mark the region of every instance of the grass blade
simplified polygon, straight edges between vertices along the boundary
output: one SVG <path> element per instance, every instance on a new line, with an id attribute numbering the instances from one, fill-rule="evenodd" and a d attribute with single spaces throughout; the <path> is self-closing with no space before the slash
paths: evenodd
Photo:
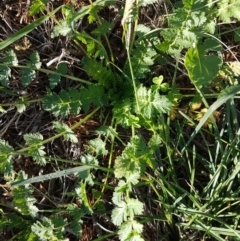
<path id="1" fill-rule="evenodd" d="M 45 21 L 51 16 L 48 15 L 44 15 L 46 16 L 41 17 L 32 23 L 24 27 L 15 33 L 10 36 L 5 40 L 1 42 L 0 43 L 0 50 L 2 50 L 9 46 L 10 45 L 15 42 L 19 39 L 23 37 L 37 27 Z M 52 14 L 56 13 L 62 6 L 60 6 L 52 12 Z"/>
<path id="2" fill-rule="evenodd" d="M 224 95 L 213 103 L 209 108 L 208 110 L 200 121 L 196 127 L 194 131 L 191 135 L 188 141 L 181 152 L 182 153 L 184 152 L 187 147 L 193 139 L 195 136 L 197 134 L 204 124 L 216 109 L 218 109 L 222 104 L 226 103 L 229 99 L 233 98 L 236 94 L 236 93 L 240 91 L 240 85 L 237 85 L 226 94 Z"/>
<path id="3" fill-rule="evenodd" d="M 69 175 L 75 173 L 79 173 L 88 170 L 92 168 L 91 166 L 78 166 L 80 167 L 76 167 L 61 171 L 59 171 L 52 173 L 35 177 L 27 179 L 28 180 L 22 180 L 11 183 L 11 186 L 20 186 L 33 183 L 39 182 L 51 179 L 60 177 L 65 175 Z"/>

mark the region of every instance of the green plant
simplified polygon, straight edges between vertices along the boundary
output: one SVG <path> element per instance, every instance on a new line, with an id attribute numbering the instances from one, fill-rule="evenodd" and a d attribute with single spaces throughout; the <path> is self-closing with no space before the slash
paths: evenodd
<path id="1" fill-rule="evenodd" d="M 117 65 L 109 36 L 114 27 L 113 23 L 101 17 L 101 12 L 117 1 L 98 0 L 77 10 L 69 3 L 51 12 L 47 6 L 47 1 L 34 0 L 29 11 L 33 15 L 47 13 L 34 22 L 30 24 L 0 43 L 0 50 L 5 50 L 4 57 L 0 64 L 0 90 L 15 98 L 10 102 L 1 103 L 1 112 L 6 113 L 9 106 L 14 106 L 20 114 L 34 103 L 41 103 L 41 107 L 52 115 L 51 136 L 38 133 L 26 133 L 22 135 L 22 142 L 15 146 L 0 138 L 0 170 L 6 181 L 11 183 L 10 191 L 13 197 L 11 205 L 0 203 L 1 218 L 0 229 L 14 232 L 12 239 L 25 240 L 68 240 L 67 233 L 81 239 L 85 216 L 109 215 L 117 230 L 96 239 L 101 241 L 116 234 L 121 241 L 140 241 L 145 240 L 144 226 L 152 222 L 163 223 L 165 236 L 152 237 L 152 240 L 192 240 L 198 238 L 213 238 L 217 240 L 239 240 L 240 236 L 238 224 L 239 216 L 236 207 L 238 203 L 238 175 L 239 129 L 234 97 L 240 90 L 238 83 L 239 69 L 234 64 L 226 66 L 223 62 L 221 41 L 216 37 L 217 20 L 227 22 L 232 18 L 239 18 L 237 1 L 219 1 L 215 3 L 203 0 L 193 1 L 185 0 L 174 8 L 172 13 L 167 16 L 167 28 L 153 29 L 138 23 L 140 9 L 156 3 L 156 0 L 126 0 L 121 25 L 123 30 L 122 43 L 127 56 L 122 68 Z M 72 75 L 72 65 L 60 60 L 54 70 L 43 66 L 41 53 L 33 51 L 28 59 L 20 62 L 16 53 L 9 46 L 51 17 L 55 24 L 51 35 L 52 39 L 68 37 L 82 54 L 81 63 L 86 79 L 79 78 Z M 84 151 L 76 161 L 47 152 L 47 146 L 60 140 L 65 145 L 79 143 L 78 129 L 97 114 L 101 127 L 96 130 L 96 135 L 84 144 Z M 190 96 L 181 92 L 177 79 L 177 68 L 183 57 L 182 62 L 194 87 L 192 104 L 197 98 L 207 110 L 198 123 L 186 112 L 180 112 L 183 118 L 171 118 L 171 113 L 177 109 L 181 100 Z M 31 99 L 8 89 L 11 78 L 16 73 L 20 75 L 22 87 L 29 87 L 40 74 L 49 82 L 42 97 Z M 34 190 L 41 190 L 37 183 L 46 181 L 50 187 L 55 180 L 65 184 L 64 178 L 70 178 L 72 174 L 75 178 L 74 187 L 69 189 L 61 189 L 61 198 L 46 194 L 42 196 L 51 203 L 53 209 L 42 209 L 42 200 L 34 198 Z M 50 166 L 52 171 L 43 175 L 30 177 L 22 170 L 15 174 L 14 161 L 17 156 L 30 158 L 35 165 L 43 167 Z M 171 55 L 177 60 L 171 81 L 161 75 L 152 74 L 151 68 L 165 55 Z M 214 112 L 226 102 L 226 117 L 220 126 L 214 118 Z M 86 21 L 92 27 L 87 31 L 79 31 L 78 26 L 79 21 Z M 108 201 L 112 206 L 109 212 L 104 199 L 107 191 L 112 192 Z M 68 88 L 63 88 L 61 82 L 64 78 L 72 81 Z M 220 93 L 208 94 L 209 86 L 217 87 Z M 226 85 L 217 85 L 219 78 L 227 79 Z M 71 116 L 77 117 L 81 113 L 83 118 L 72 123 Z M 59 21 L 54 14 L 61 9 L 62 17 Z M 209 146 L 208 136 L 214 137 L 213 146 Z M 128 134 L 121 137 L 120 129 Z M 205 129 L 205 124 L 209 119 L 211 123 Z M 200 138 L 203 143 L 196 142 L 196 138 Z M 103 173 L 103 178 L 98 177 L 99 172 Z M 189 125 L 193 134 L 188 134 Z M 201 184 L 201 177 L 205 178 Z"/>

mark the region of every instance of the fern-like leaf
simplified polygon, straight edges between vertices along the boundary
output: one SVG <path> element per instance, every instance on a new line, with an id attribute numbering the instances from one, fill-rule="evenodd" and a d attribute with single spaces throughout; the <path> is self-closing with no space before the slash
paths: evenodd
<path id="1" fill-rule="evenodd" d="M 105 93 L 103 86 L 99 85 L 97 85 L 91 84 L 93 85 L 89 85 L 88 88 L 82 87 L 80 91 L 81 99 L 83 104 L 82 107 L 85 112 L 86 112 L 89 110 L 90 106 L 90 104 L 93 104 L 98 107 L 101 107 L 106 105 L 108 101 L 108 97 Z"/>
<path id="2" fill-rule="evenodd" d="M 69 89 L 68 91 L 62 90 L 61 90 L 59 94 L 54 93 L 50 93 L 46 95 L 43 99 L 42 104 L 43 104 L 43 108 L 48 111 L 51 111 L 53 115 L 57 117 L 58 116 L 67 117 L 70 113 L 77 114 L 78 114 L 81 108 L 81 106 L 80 93 L 75 89 Z"/>
<path id="3" fill-rule="evenodd" d="M 43 166 L 44 165 L 46 164 L 46 160 L 44 156 L 45 156 L 46 152 L 44 151 L 45 147 L 43 146 L 42 145 L 43 136 L 40 134 L 25 134 L 24 137 L 24 139 L 29 146 L 28 153 L 29 155 L 33 157 L 33 161 L 34 159 L 38 164 Z"/>
<path id="4" fill-rule="evenodd" d="M 112 71 L 108 68 L 102 65 L 102 63 L 93 59 L 91 59 L 86 57 L 84 58 L 83 59 L 83 67 L 87 74 L 99 83 L 100 85 L 108 87 L 112 81 L 114 81 L 115 76 Z"/>
<path id="5" fill-rule="evenodd" d="M 156 54 L 155 50 L 146 42 L 144 41 L 140 41 L 136 43 L 135 44 L 135 45 L 131 52 L 132 57 L 131 59 L 132 67 L 134 74 L 135 77 L 138 78 L 144 78 L 148 72 L 149 73 L 151 71 L 150 66 L 152 66 L 154 62 L 154 57 Z M 124 68 L 124 72 L 130 75 L 129 63 L 127 62 L 126 61 Z M 139 30 L 140 32 L 142 28 L 139 28 Z"/>
<path id="6" fill-rule="evenodd" d="M 152 89 L 148 89 L 147 91 L 147 88 L 141 85 L 138 89 L 137 92 L 138 99 L 139 101 L 139 105 L 141 113 L 145 118 L 150 119 L 156 114 L 159 113 L 164 113 L 169 112 L 172 106 L 171 102 L 168 100 L 166 96 L 161 96 L 158 91 L 152 91 Z"/>
<path id="7" fill-rule="evenodd" d="M 128 127 L 132 126 L 138 128 L 140 128 L 139 119 L 139 117 L 135 115 L 133 109 L 133 105 L 132 101 L 128 99 L 125 99 L 121 102 L 115 102 L 114 105 L 113 110 L 114 116 L 119 124 L 120 124 L 124 127 Z"/>

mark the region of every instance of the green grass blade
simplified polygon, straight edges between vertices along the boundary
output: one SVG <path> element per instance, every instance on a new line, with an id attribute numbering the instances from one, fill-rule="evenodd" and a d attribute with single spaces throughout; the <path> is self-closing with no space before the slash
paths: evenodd
<path id="1" fill-rule="evenodd" d="M 11 186 L 20 186 L 33 183 L 39 182 L 55 178 L 57 178 L 62 176 L 69 175 L 75 173 L 79 173 L 88 170 L 92 168 L 92 166 L 88 166 L 84 165 L 86 166 L 81 166 L 68 169 L 67 170 L 59 171 L 52 173 L 35 177 L 27 179 L 28 180 L 22 180 L 11 183 Z"/>
<path id="2" fill-rule="evenodd" d="M 188 141 L 181 152 L 182 153 L 184 152 L 187 147 L 193 139 L 195 136 L 197 134 L 204 124 L 216 109 L 218 109 L 222 104 L 226 103 L 229 99 L 233 98 L 236 94 L 236 93 L 240 91 L 240 85 L 237 85 L 228 92 L 228 93 L 224 95 L 213 103 L 209 108 L 208 110 L 200 121 L 196 127 L 194 131 L 191 135 Z"/>
<path id="3" fill-rule="evenodd" d="M 51 16 L 47 15 L 44 15 L 46 16 L 41 17 L 35 21 L 28 25 L 24 27 L 15 33 L 10 36 L 5 40 L 1 42 L 0 43 L 0 50 L 2 50 L 4 49 L 24 36 L 30 32 L 41 24 L 45 21 Z M 60 6 L 52 12 L 52 14 L 56 13 L 62 6 Z"/>

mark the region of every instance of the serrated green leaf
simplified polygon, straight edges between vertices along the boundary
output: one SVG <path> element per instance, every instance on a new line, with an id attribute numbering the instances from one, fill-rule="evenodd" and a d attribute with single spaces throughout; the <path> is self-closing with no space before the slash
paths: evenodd
<path id="1" fill-rule="evenodd" d="M 90 186 L 94 185 L 94 175 L 89 171 L 91 170 L 86 170 L 82 172 L 80 172 L 76 175 L 80 178 L 85 180 L 85 182 L 87 182 Z M 98 162 L 97 158 L 89 154 L 85 155 L 81 155 L 81 159 L 80 157 L 82 163 L 88 165 L 92 165 L 97 166 L 99 165 Z"/>
<path id="2" fill-rule="evenodd" d="M 45 147 L 43 146 L 33 146 L 35 147 L 30 147 L 29 151 L 28 149 L 28 153 L 31 157 L 32 155 L 33 160 L 37 162 L 39 165 L 44 166 L 46 165 L 46 160 L 44 156 L 45 156 L 46 152 L 44 151 Z"/>
<path id="3" fill-rule="evenodd" d="M 7 85 L 9 81 L 9 77 L 11 77 L 11 69 L 9 67 L 5 66 L 0 66 L 0 81 L 3 86 L 7 86 Z"/>
<path id="4" fill-rule="evenodd" d="M 235 18 L 239 20 L 240 20 L 240 2 L 237 0 L 222 0 L 217 2 L 217 16 L 225 23 L 229 23 L 231 22 L 231 18 Z"/>
<path id="5" fill-rule="evenodd" d="M 116 136 L 117 136 L 118 133 L 116 131 L 113 127 L 109 126 L 108 126 L 102 125 L 104 126 L 99 127 L 96 131 L 98 134 L 106 136 L 110 136 L 112 138 Z"/>
<path id="6" fill-rule="evenodd" d="M 128 220 L 128 221 L 122 224 L 119 229 L 118 232 L 119 237 L 120 241 L 126 241 L 130 235 L 132 231 L 132 224 L 130 220 Z"/>
<path id="7" fill-rule="evenodd" d="M 126 241 L 131 239 L 132 237 L 132 236 L 141 234 L 143 230 L 143 225 L 134 220 L 130 220 L 129 218 L 129 220 L 121 225 L 118 232 L 119 237 L 121 241 Z"/>
<path id="8" fill-rule="evenodd" d="M 75 235 L 79 238 L 81 238 L 82 234 L 82 222 L 83 224 L 82 218 L 85 214 L 83 210 L 84 209 L 79 208 L 77 205 L 73 204 L 69 204 L 67 208 L 70 214 L 71 215 L 73 216 L 73 220 L 70 225 Z"/>
<path id="9" fill-rule="evenodd" d="M 150 139 L 148 143 L 149 148 L 155 151 L 157 149 L 158 149 L 162 142 L 162 140 L 161 136 L 156 134 L 157 135 L 153 135 Z"/>
<path id="10" fill-rule="evenodd" d="M 68 70 L 67 64 L 65 63 L 60 63 L 57 67 L 56 74 L 50 74 L 49 77 L 49 81 L 51 89 L 52 89 L 59 83 L 61 79 L 61 75 L 58 74 L 63 74 L 63 75 L 67 74 Z"/>
<path id="11" fill-rule="evenodd" d="M 158 113 L 165 113 L 169 111 L 170 111 L 170 110 L 172 106 L 171 102 L 170 102 L 166 96 L 159 96 L 161 95 L 157 92 L 155 92 L 153 98 L 152 104 L 155 109 L 157 112 Z"/>
<path id="12" fill-rule="evenodd" d="M 62 216 L 58 215 L 57 216 L 53 216 L 51 219 L 52 222 L 54 226 L 54 233 L 58 239 L 59 240 L 67 241 L 67 240 L 63 238 L 66 236 L 65 233 L 65 226 L 68 224 L 67 219 L 68 218 L 63 218 Z"/>
<path id="13" fill-rule="evenodd" d="M 40 144 L 42 142 L 43 138 L 43 136 L 41 134 L 37 133 L 35 134 L 25 134 L 24 136 L 24 140 L 28 143 L 26 144 L 31 145 Z"/>
<path id="14" fill-rule="evenodd" d="M 139 164 L 133 159 L 130 158 L 127 154 L 123 153 L 115 159 L 114 172 L 116 178 L 121 178 L 126 176 L 130 176 L 131 173 L 136 173 L 141 171 Z"/>
<path id="15" fill-rule="evenodd" d="M 49 77 L 50 88 L 52 89 L 60 82 L 61 78 L 61 76 L 57 74 L 50 74 Z"/>
<path id="16" fill-rule="evenodd" d="M 169 27 L 161 31 L 161 34 L 165 40 L 157 46 L 163 51 L 172 54 L 176 56 L 180 56 L 182 50 L 186 48 L 195 47 L 199 40 L 202 33 L 207 31 L 213 33 L 215 29 L 216 24 L 212 16 L 212 11 L 213 11 L 211 7 L 206 5 L 206 2 L 201 0 L 194 1 L 190 0 L 186 0 L 182 2 L 184 3 L 184 7 L 179 7 L 175 9 L 173 14 L 169 17 Z"/>
<path id="17" fill-rule="evenodd" d="M 95 4 L 91 4 L 89 8 L 90 12 L 89 10 L 88 23 L 91 24 L 96 21 L 96 20 L 98 17 L 97 12 L 100 8 L 100 4 L 99 6 L 96 2 L 99 2 L 97 1 L 96 0 Z M 102 2 L 104 2 L 103 0 Z"/>
<path id="18" fill-rule="evenodd" d="M 24 135 L 24 139 L 27 143 L 30 146 L 28 150 L 28 154 L 33 157 L 33 161 L 34 159 L 38 164 L 43 166 L 46 165 L 46 160 L 44 156 L 45 156 L 46 152 L 44 151 L 45 147 L 41 145 L 43 138 L 43 136 L 42 135 L 37 133 L 38 134 L 26 134 Z"/>
<path id="19" fill-rule="evenodd" d="M 140 128 L 139 119 L 139 117 L 134 114 L 133 111 L 133 103 L 128 99 L 124 99 L 123 101 L 119 102 L 115 102 L 114 105 L 113 109 L 114 117 L 117 121 L 117 123 L 121 124 L 123 127 L 127 127 L 132 126 L 136 128 Z"/>
<path id="20" fill-rule="evenodd" d="M 51 37 L 54 38 L 59 36 L 59 35 L 63 36 L 67 36 L 71 35 L 72 29 L 70 25 L 68 24 L 66 20 L 60 20 L 59 23 L 59 25 L 56 25 L 54 28 L 52 34 L 51 32 Z"/>
<path id="21" fill-rule="evenodd" d="M 45 11 L 45 5 L 47 4 L 47 0 L 33 0 L 33 1 L 31 5 L 29 10 L 29 14 L 32 16 L 37 14 L 43 11 L 44 9 Z"/>
<path id="22" fill-rule="evenodd" d="M 70 105 L 71 99 L 71 95 L 70 97 L 69 92 L 63 91 L 62 90 L 59 94 L 60 97 L 62 101 L 66 103 L 68 105 Z M 74 91 L 76 91 L 75 89 Z"/>
<path id="23" fill-rule="evenodd" d="M 218 56 L 211 54 L 207 54 L 209 50 L 214 50 L 214 48 L 219 48 L 219 46 L 217 42 L 211 39 L 207 39 L 203 44 L 199 43 L 195 48 L 190 48 L 187 53 L 185 59 L 185 66 L 188 72 L 190 78 L 196 87 L 200 89 L 204 86 L 206 87 L 210 84 L 212 80 L 218 73 L 220 67 L 222 63 L 222 61 Z M 214 45 L 215 42 L 215 47 Z"/>
<path id="24" fill-rule="evenodd" d="M 136 33 L 137 36 L 141 37 L 150 32 L 151 30 L 152 29 L 142 24 L 138 24 L 137 26 Z"/>
<path id="25" fill-rule="evenodd" d="M 143 205 L 140 201 L 136 199 L 126 198 L 126 202 L 122 201 L 120 201 L 117 203 L 117 207 L 116 207 L 113 209 L 111 217 L 113 222 L 116 226 L 120 226 L 123 222 L 127 221 L 127 218 L 130 217 L 130 219 L 133 219 L 135 215 L 139 215 L 143 213 Z"/>
<path id="26" fill-rule="evenodd" d="M 136 172 L 134 173 L 130 173 L 130 175 L 126 175 L 125 177 L 128 183 L 131 183 L 131 185 L 137 185 L 135 184 L 139 183 L 140 175 L 140 173 Z"/>
<path id="27" fill-rule="evenodd" d="M 76 90 L 78 89 L 70 88 L 68 91 L 68 93 L 71 99 L 70 104 L 70 108 L 72 113 L 76 115 L 80 112 L 82 105 L 81 95 L 80 91 Z"/>
<path id="28" fill-rule="evenodd" d="M 165 97 L 167 96 L 160 96 L 160 94 L 156 91 L 154 92 L 150 89 L 147 90 L 147 88 L 141 85 L 138 89 L 137 92 L 137 94 L 139 106 L 141 113 L 145 118 L 150 119 L 156 114 L 160 113 L 164 113 L 169 112 L 172 106 L 171 102 Z"/>
<path id="29" fill-rule="evenodd" d="M 28 68 L 21 69 L 21 73 L 22 83 L 24 87 L 25 87 L 31 83 L 36 77 L 36 73 L 35 69 L 39 69 L 41 66 L 40 58 L 38 52 L 34 51 L 30 56 L 30 60 L 26 62 L 28 63 L 27 64 Z"/>
<path id="30" fill-rule="evenodd" d="M 62 13 L 64 16 L 66 20 L 71 20 L 73 17 L 75 12 L 74 5 L 72 4 L 67 4 L 63 6 L 62 9 Z"/>
<path id="31" fill-rule="evenodd" d="M 33 204 L 36 202 L 36 199 L 32 197 L 33 189 L 31 186 L 24 186 L 20 187 L 17 187 L 12 190 L 13 195 L 14 199 L 14 203 L 18 211 L 22 213 L 24 215 L 31 215 L 32 217 L 36 217 L 38 212 L 38 208 Z M 26 178 L 27 175 L 23 172 L 22 171 L 18 173 L 18 176 L 16 180 Z"/>
<path id="32" fill-rule="evenodd" d="M 54 225 L 50 219 L 46 217 L 42 217 L 44 218 L 40 221 L 36 221 L 31 227 L 32 232 L 36 235 L 37 235 L 40 240 L 45 241 L 49 240 L 53 241 L 57 241 L 59 240 L 57 236 L 55 234 L 55 229 Z"/>
<path id="33" fill-rule="evenodd" d="M 90 107 L 90 104 L 93 104 L 98 107 L 104 106 L 107 102 L 107 97 L 104 90 L 103 86 L 99 85 L 91 85 L 87 87 L 89 88 L 82 87 L 80 91 L 82 101 L 83 105 L 83 109 L 86 113 L 89 109 Z"/>
<path id="34" fill-rule="evenodd" d="M 48 94 L 44 97 L 42 102 L 44 110 L 51 111 L 53 115 L 57 117 L 58 116 L 66 117 L 67 116 L 71 113 L 76 114 L 78 114 L 81 109 L 81 105 L 80 94 L 76 89 L 70 89 L 68 92 L 64 90 L 61 90 L 59 94 L 53 93 Z"/>
<path id="35" fill-rule="evenodd" d="M 14 149 L 5 141 L 1 139 L 0 140 L 0 172 L 4 174 L 6 176 L 13 176 L 13 168 L 12 164 L 13 160 L 13 155 Z"/>
<path id="36" fill-rule="evenodd" d="M 107 152 L 105 145 L 106 147 L 106 143 L 104 142 L 99 138 L 95 138 L 95 139 L 89 141 L 89 145 L 87 146 L 86 147 L 87 151 L 91 153 L 95 153 L 98 157 L 98 155 L 103 155 L 103 156 L 107 155 L 108 151 Z"/>
<path id="37" fill-rule="evenodd" d="M 0 149 L 1 153 L 10 154 L 15 150 L 5 141 L 1 139 L 0 140 Z"/>
<path id="38" fill-rule="evenodd" d="M 113 224 L 117 225 L 115 226 L 120 226 L 123 222 L 127 220 L 127 206 L 125 202 L 124 201 L 120 201 L 119 203 L 118 201 L 117 207 L 115 207 L 112 211 L 111 217 Z"/>
<path id="39" fill-rule="evenodd" d="M 59 133 L 65 132 L 67 133 L 63 135 L 63 136 L 66 141 L 70 141 L 74 143 L 77 143 L 78 141 L 78 139 L 72 130 L 64 123 L 57 122 L 53 122 L 53 124 L 58 134 Z"/>
<path id="40" fill-rule="evenodd" d="M 131 58 L 133 73 L 134 71 L 134 76 L 137 78 L 144 78 L 151 70 L 150 65 L 151 67 L 154 63 L 154 61 L 156 54 L 156 52 L 152 47 L 147 41 L 140 41 L 135 43 L 136 47 L 131 50 L 131 54 L 133 57 Z M 130 73 L 129 64 L 127 60 L 124 67 L 124 72 L 126 73 Z"/>
<path id="41" fill-rule="evenodd" d="M 143 212 L 143 203 L 142 203 L 137 199 L 130 198 L 126 198 L 127 210 L 128 216 L 129 216 L 131 220 L 132 219 L 136 216 L 134 215 L 141 215 Z"/>
<path id="42" fill-rule="evenodd" d="M 53 115 L 57 117 L 58 116 L 63 113 L 59 112 L 61 111 L 61 108 L 62 102 L 59 96 L 55 93 L 51 93 L 49 94 L 48 92 L 47 96 L 46 94 L 42 101 L 43 107 L 46 111 L 50 111 L 54 114 Z M 63 114 L 65 114 L 64 112 Z"/>
<path id="43" fill-rule="evenodd" d="M 27 61 L 27 65 L 30 67 L 38 69 L 41 67 L 41 63 L 39 55 L 37 51 L 34 51 L 30 56 L 30 61 Z"/>
<path id="44" fill-rule="evenodd" d="M 0 225 L 0 231 L 7 230 L 7 232 L 12 232 L 17 229 L 18 230 L 19 230 L 15 235 L 16 240 L 23 240 L 32 241 L 36 241 L 36 239 L 29 239 L 29 238 L 31 231 L 31 225 L 33 224 L 33 220 L 28 220 L 23 218 L 19 215 L 17 215 L 14 213 L 3 213 L 0 209 L 1 214 Z"/>
<path id="45" fill-rule="evenodd" d="M 21 70 L 22 83 L 24 87 L 28 86 L 36 77 L 36 71 L 30 68 L 25 68 Z"/>
<path id="46" fill-rule="evenodd" d="M 154 168 L 155 164 L 153 154 L 149 148 L 143 140 L 138 136 L 133 136 L 122 153 L 121 156 L 118 156 L 115 161 L 114 169 L 114 173 L 117 178 L 120 178 L 125 177 L 126 179 L 129 177 L 140 174 L 145 171 L 145 170 L 147 163 L 150 167 Z M 131 183 L 129 183 L 129 188 L 131 187 Z"/>
<path id="47" fill-rule="evenodd" d="M 146 241 L 138 234 L 132 233 L 132 236 L 125 241 Z"/>
<path id="48" fill-rule="evenodd" d="M 4 64 L 9 65 L 17 66 L 18 65 L 18 61 L 17 57 L 15 53 L 11 48 L 8 52 L 7 50 L 5 57 L 3 59 Z"/>

